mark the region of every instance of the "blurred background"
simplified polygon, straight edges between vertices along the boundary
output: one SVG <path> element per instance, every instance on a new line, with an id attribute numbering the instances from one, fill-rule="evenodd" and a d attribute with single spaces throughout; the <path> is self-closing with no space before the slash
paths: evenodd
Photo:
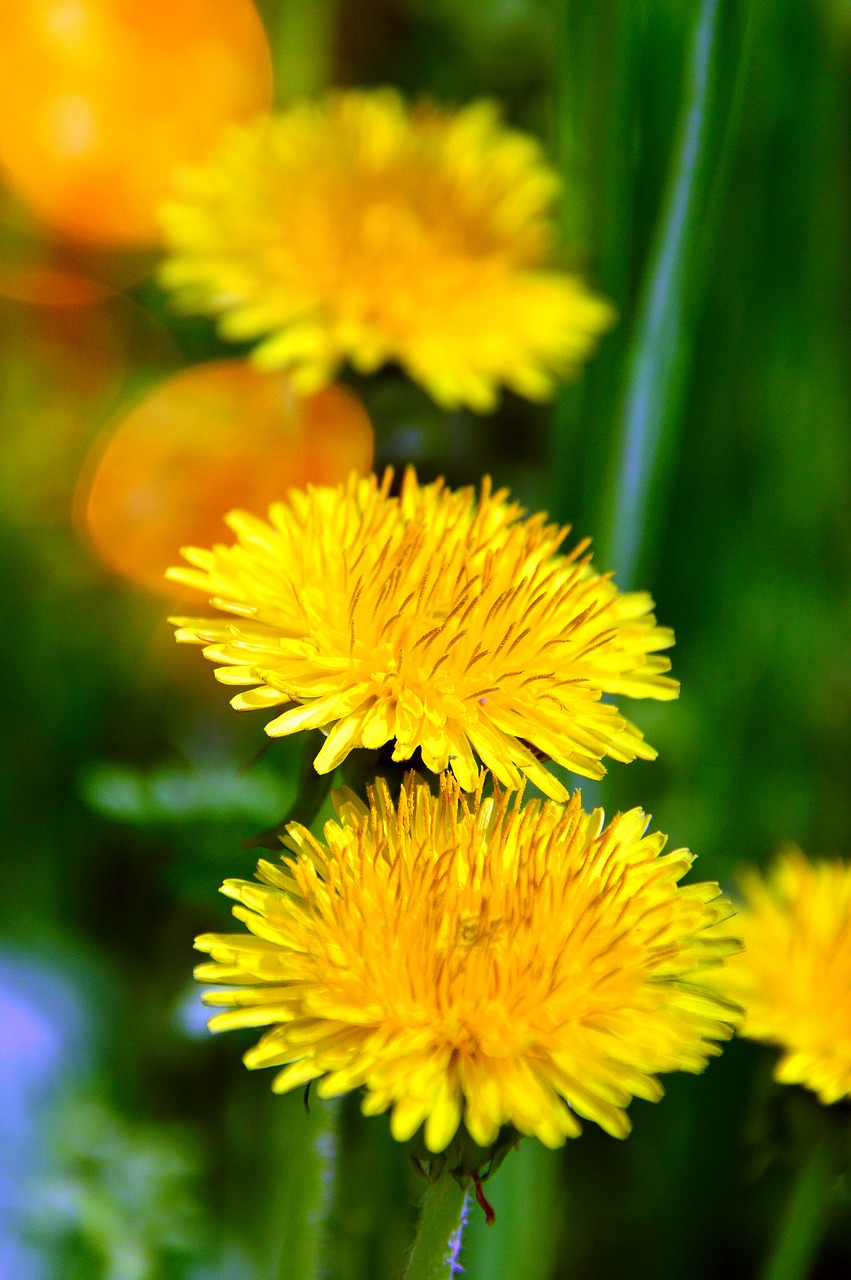
<path id="1" fill-rule="evenodd" d="M 0 986 L 0 1279 L 24 1280 L 267 1280 L 298 1211 L 317 1115 L 242 1068 L 238 1036 L 212 1040 L 191 974 L 195 933 L 228 927 L 228 904 L 215 892 L 224 876 L 250 876 L 257 856 L 240 843 L 281 816 L 294 796 L 304 746 L 284 740 L 264 753 L 263 717 L 236 717 L 196 651 L 175 648 L 161 573 L 187 539 L 213 540 L 234 501 L 263 507 L 284 486 L 412 460 L 422 476 L 477 483 L 485 469 L 523 501 L 594 537 L 598 566 L 654 593 L 660 621 L 675 628 L 679 703 L 633 705 L 630 712 L 659 751 L 658 763 L 619 767 L 582 794 L 610 810 L 642 804 L 673 843 L 697 850 L 699 875 L 731 886 L 738 863 L 766 861 L 786 839 L 814 854 L 851 855 L 851 504 L 849 456 L 851 273 L 851 5 L 845 0 L 284 0 L 209 5 L 196 0 L 3 0 L 0 234 L 0 533 L 4 579 Z M 329 87 L 389 84 L 454 105 L 495 97 L 509 122 L 539 136 L 565 183 L 560 211 L 566 260 L 617 306 L 619 320 L 582 376 L 547 407 L 507 397 L 492 417 L 440 410 L 392 368 L 298 404 L 268 390 L 207 322 L 177 318 L 152 278 L 159 252 L 152 212 L 176 165 L 197 158 L 227 122 Z M 795 1144 L 770 1082 L 772 1052 L 736 1041 L 703 1077 L 669 1077 L 661 1104 L 633 1103 L 634 1134 L 621 1144 L 594 1128 L 556 1154 L 526 1142 L 489 1186 L 498 1224 L 474 1217 L 464 1262 L 470 1280 L 662 1279 L 757 1276 L 794 1176 Z M 343 1168 L 334 1195 L 328 1277 L 392 1280 L 399 1272 L 422 1185 L 383 1119 L 364 1121 L 350 1098 L 342 1115 Z M 851 1265 L 849 1214 L 830 1221 L 812 1275 L 827 1280 Z M 194 59 L 201 31 L 221 44 L 222 57 Z M 86 92 L 67 89 L 68 62 L 85 66 Z M 41 122 L 62 115 L 53 155 Z M 73 157 L 88 146 L 90 166 L 78 183 Z M 313 1274 L 294 1250 L 292 1276 Z"/>

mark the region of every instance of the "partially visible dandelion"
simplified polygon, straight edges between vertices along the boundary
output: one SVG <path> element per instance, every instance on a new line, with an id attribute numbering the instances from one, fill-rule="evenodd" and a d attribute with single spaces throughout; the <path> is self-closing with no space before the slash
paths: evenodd
<path id="1" fill-rule="evenodd" d="M 492 410 L 500 383 L 535 401 L 550 396 L 558 379 L 584 360 L 613 318 L 612 309 L 554 263 L 552 205 L 560 184 L 533 139 L 503 127 L 493 105 L 481 102 L 454 113 L 424 104 L 410 112 L 392 90 L 336 92 L 322 103 L 297 103 L 276 117 L 233 132 L 205 167 L 185 175 L 180 196 L 164 207 L 162 217 L 171 253 L 159 276 L 185 310 L 219 315 L 222 335 L 232 340 L 262 339 L 254 358 L 264 368 L 287 367 L 299 391 L 311 393 L 330 381 L 345 360 L 365 374 L 395 360 L 442 405 Z"/>
<path id="2" fill-rule="evenodd" d="M 284 840 L 295 858 L 258 864 L 258 883 L 230 880 L 223 886 L 248 934 L 204 934 L 195 945 L 213 958 L 196 970 L 197 979 L 236 988 L 207 994 L 207 1003 L 229 1007 L 210 1022 L 214 1030 L 251 1026 L 271 1028 L 245 1056 L 247 1067 L 279 1067 L 272 1088 L 281 1093 L 315 1080 L 322 1098 L 362 1089 L 364 1114 L 391 1111 L 391 1131 L 400 1142 L 421 1134 L 427 1152 L 442 1153 L 463 1127 L 479 1149 L 491 1147 L 506 1125 L 553 1148 L 580 1132 L 580 1116 L 623 1138 L 631 1128 L 625 1109 L 633 1096 L 656 1101 L 663 1093 L 655 1074 L 675 1070 L 698 1072 L 731 1034 L 738 1011 L 704 985 L 704 974 L 739 946 L 734 938 L 707 933 L 733 913 L 715 884 L 678 885 L 694 859 L 685 849 L 662 855 L 665 836 L 646 833 L 647 819 L 639 809 L 617 817 L 605 828 L 601 811 L 586 816 L 577 794 L 567 806 L 503 795 L 467 798 L 446 774 L 437 797 L 412 773 L 395 805 L 382 779 L 370 791 L 368 808 L 347 789 L 334 794 L 337 820 L 326 823 L 323 842 L 295 823 Z"/>
<path id="3" fill-rule="evenodd" d="M 602 777 L 604 755 L 622 761 L 656 756 L 638 730 L 601 696 L 605 693 L 671 700 L 679 685 L 666 674 L 671 663 L 659 653 L 674 642 L 670 630 L 657 627 L 648 594 L 619 594 L 610 579 L 592 570 L 586 542 L 561 555 L 566 530 L 548 524 L 542 514 L 524 520 L 522 508 L 484 482 L 478 501 L 472 488 L 452 492 L 440 482 L 422 486 L 409 470 L 398 497 L 389 496 L 390 475 L 350 480 L 346 486 L 293 490 L 269 511 L 269 523 L 239 511 L 226 518 L 239 540 L 235 546 L 183 551 L 193 568 L 170 569 L 169 577 L 208 593 L 212 604 L 236 619 L 176 618 L 178 642 L 203 645 L 223 684 L 252 686 L 231 700 L 237 710 L 287 708 L 265 727 L 272 737 L 320 727 L 328 736 L 314 763 L 318 773 L 331 772 L 354 748 L 376 749 L 393 742 L 395 760 L 407 760 L 419 749 L 425 767 L 437 773 L 449 768 L 467 791 L 475 786 L 481 761 L 506 787 L 519 787 L 524 774 L 551 798 L 565 800 L 568 794 L 539 756 L 589 777 Z"/>
<path id="4" fill-rule="evenodd" d="M 851 1096 L 851 867 L 840 862 L 809 862 L 798 848 L 788 848 L 765 875 L 752 871 L 741 877 L 743 904 L 737 922 L 746 950 L 714 978 L 720 990 L 746 1007 L 747 1012 L 740 1034 L 781 1047 L 782 1053 L 774 1075 L 780 1083 L 800 1084 L 815 1092 L 822 1103 L 830 1104 Z"/>

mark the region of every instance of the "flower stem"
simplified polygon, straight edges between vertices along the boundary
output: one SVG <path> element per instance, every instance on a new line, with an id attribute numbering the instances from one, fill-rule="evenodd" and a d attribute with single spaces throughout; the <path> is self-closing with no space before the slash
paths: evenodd
<path id="1" fill-rule="evenodd" d="M 778 1234 L 761 1274 L 761 1280 L 804 1280 L 810 1273 L 827 1219 L 830 1189 L 835 1172 L 832 1154 L 827 1143 L 820 1142 L 815 1144 L 802 1164 L 786 1205 Z"/>
<path id="2" fill-rule="evenodd" d="M 289 1166 L 278 1192 L 277 1219 L 277 1260 L 275 1271 L 280 1280 L 319 1280 L 326 1275 L 328 1260 L 328 1225 L 334 1202 L 338 1156 L 338 1135 L 340 1115 L 339 1098 L 312 1104 L 309 1116 L 290 1116 L 295 1122 L 287 1135 L 286 1154 Z"/>
<path id="3" fill-rule="evenodd" d="M 405 1275 L 407 1280 L 450 1280 L 461 1272 L 459 1259 L 462 1236 L 468 1209 L 467 1194 L 449 1173 L 444 1172 L 433 1182 L 429 1184 L 423 1198 L 418 1231 Z"/>

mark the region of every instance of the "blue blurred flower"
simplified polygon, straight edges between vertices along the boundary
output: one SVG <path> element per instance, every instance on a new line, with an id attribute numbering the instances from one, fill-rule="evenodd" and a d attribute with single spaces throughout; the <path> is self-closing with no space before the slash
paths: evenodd
<path id="1" fill-rule="evenodd" d="M 22 1221 L 27 1183 L 39 1164 L 44 1118 L 61 1085 L 77 1071 L 85 1060 L 87 1014 L 81 995 L 68 980 L 42 959 L 25 953 L 0 952 L 0 1275 L 22 1280 L 34 1280 L 46 1273 L 44 1257 L 23 1239 Z"/>

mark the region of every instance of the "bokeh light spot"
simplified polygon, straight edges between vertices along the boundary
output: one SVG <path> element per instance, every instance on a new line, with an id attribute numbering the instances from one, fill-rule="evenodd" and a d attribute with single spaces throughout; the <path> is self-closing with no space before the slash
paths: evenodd
<path id="1" fill-rule="evenodd" d="M 177 560 L 181 546 L 230 539 L 222 518 L 236 506 L 260 515 L 290 487 L 311 483 L 334 484 L 346 478 L 352 470 L 364 475 L 372 465 L 373 431 L 365 410 L 353 393 L 334 385 L 310 397 L 297 397 L 285 373 L 265 374 L 243 361 L 217 361 L 187 369 L 165 381 L 128 415 L 108 429 L 82 479 L 77 505 L 81 522 L 102 561 L 138 586 L 172 598 L 191 597 L 187 590 L 164 579 L 165 570 Z"/>
<path id="2" fill-rule="evenodd" d="M 25 0 L 0 0 L 0 74 L 4 88 L 4 108 L 0 124 L 0 162 L 13 192 L 51 231 L 68 241 L 106 245 L 154 244 L 161 238 L 154 210 L 170 189 L 175 170 L 200 161 L 228 124 L 247 121 L 271 106 L 273 65 L 265 32 L 252 0 L 210 4 L 207 0 Z"/>
<path id="3" fill-rule="evenodd" d="M 94 144 L 97 133 L 97 126 L 92 106 L 82 95 L 71 94 L 60 97 L 50 105 L 47 114 L 48 125 L 53 136 L 52 140 L 59 155 L 71 156 L 84 153 Z"/>

